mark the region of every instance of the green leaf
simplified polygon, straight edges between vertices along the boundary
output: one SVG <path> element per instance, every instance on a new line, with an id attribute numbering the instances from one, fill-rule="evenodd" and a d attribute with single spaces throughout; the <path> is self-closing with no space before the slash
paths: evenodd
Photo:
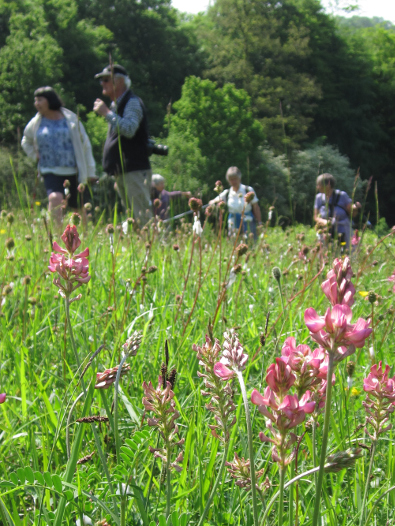
<path id="1" fill-rule="evenodd" d="M 25 475 L 25 471 L 22 468 L 18 468 L 17 470 L 17 474 L 19 479 L 22 485 L 23 484 L 24 484 L 26 479 Z"/>
<path id="2" fill-rule="evenodd" d="M 43 486 L 45 486 L 45 480 L 41 472 L 37 471 L 35 473 L 34 471 L 35 480 L 40 484 Z"/>
<path id="3" fill-rule="evenodd" d="M 179 526 L 179 515 L 177 511 L 173 511 L 173 513 L 171 515 L 171 522 L 172 526 Z"/>
<path id="4" fill-rule="evenodd" d="M 34 474 L 32 469 L 30 466 L 26 466 L 24 470 L 26 479 L 29 483 L 34 484 L 34 480 L 35 480 Z"/>
<path id="5" fill-rule="evenodd" d="M 159 526 L 167 526 L 166 519 L 164 515 L 160 515 L 162 516 L 159 516 L 158 520 L 159 522 Z"/>
<path id="6" fill-rule="evenodd" d="M 48 487 L 51 488 L 53 486 L 51 474 L 49 472 L 45 472 L 44 475 L 45 482 Z"/>
<path id="7" fill-rule="evenodd" d="M 10 473 L 10 478 L 13 483 L 17 486 L 21 485 L 19 484 L 19 480 L 15 472 L 11 472 L 13 473 Z"/>
<path id="8" fill-rule="evenodd" d="M 67 490 L 64 492 L 65 498 L 66 496 L 67 501 L 72 501 L 74 497 L 74 495 L 73 491 L 69 490 Z"/>
<path id="9" fill-rule="evenodd" d="M 52 482 L 54 487 L 58 492 L 62 492 L 62 481 L 60 477 L 56 474 L 53 474 L 51 478 L 52 478 Z"/>

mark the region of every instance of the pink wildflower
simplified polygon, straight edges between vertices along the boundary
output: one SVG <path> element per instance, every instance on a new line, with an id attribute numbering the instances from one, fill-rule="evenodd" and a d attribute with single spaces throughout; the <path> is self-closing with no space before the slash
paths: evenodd
<path id="1" fill-rule="evenodd" d="M 390 368 L 388 364 L 383 371 L 382 363 L 380 360 L 379 365 L 375 364 L 372 366 L 368 377 L 364 379 L 364 391 L 370 393 L 371 396 L 378 398 L 386 398 L 391 401 L 395 406 L 395 375 L 393 378 L 389 378 L 389 374 Z"/>
<path id="2" fill-rule="evenodd" d="M 296 377 L 295 386 L 300 397 L 307 389 L 308 389 L 321 383 L 320 376 L 326 356 L 324 350 L 321 354 L 318 350 L 312 352 L 308 345 L 298 345 L 296 348 L 295 339 L 296 338 L 290 337 L 285 340 L 281 353 L 282 353 L 281 359 L 289 365 Z"/>
<path id="3" fill-rule="evenodd" d="M 267 426 L 271 433 L 272 438 L 268 437 L 262 431 L 259 435 L 260 440 L 264 442 L 269 442 L 273 444 L 272 455 L 273 460 L 280 463 L 283 467 L 289 464 L 292 460 L 294 456 L 294 451 L 289 452 L 292 446 L 297 439 L 296 435 L 289 431 L 305 420 L 305 415 L 313 412 L 316 405 L 316 401 L 310 401 L 311 395 L 308 390 L 299 401 L 298 395 L 286 395 L 282 398 L 278 397 L 274 391 L 268 386 L 265 390 L 263 397 L 255 388 L 252 393 L 251 398 L 252 403 L 257 406 L 259 411 L 271 421 Z"/>
<path id="4" fill-rule="evenodd" d="M 1 393 L 0 396 L 0 404 L 4 403 L 6 399 L 6 393 Z"/>
<path id="5" fill-rule="evenodd" d="M 115 366 L 114 368 L 108 369 L 101 373 L 97 373 L 96 380 L 95 389 L 106 389 L 110 387 L 115 382 L 119 366 Z M 121 377 L 129 373 L 130 371 L 130 364 L 124 364 L 121 373 Z"/>
<path id="6" fill-rule="evenodd" d="M 58 286 L 60 295 L 68 298 L 70 294 L 83 284 L 88 283 L 91 278 L 89 274 L 89 263 L 87 258 L 89 255 L 89 248 L 78 254 L 74 253 L 81 244 L 76 227 L 68 225 L 66 229 L 61 237 L 65 244 L 67 250 L 61 248 L 56 241 L 53 244 L 53 250 L 58 251 L 51 254 L 48 267 L 51 272 L 58 273 L 59 277 L 54 279 L 53 283 Z M 80 295 L 72 300 L 80 299 Z M 63 284 L 60 278 L 64 280 Z"/>
<path id="7" fill-rule="evenodd" d="M 281 358 L 276 358 L 276 363 L 269 366 L 267 370 L 266 381 L 270 387 L 274 392 L 280 396 L 283 396 L 292 386 L 295 382 L 296 377 L 292 372 L 291 367 L 284 362 Z"/>
<path id="8" fill-rule="evenodd" d="M 238 371 L 243 371 L 248 360 L 248 355 L 244 353 L 244 349 L 239 340 L 238 336 L 235 332 L 225 333 L 224 334 L 225 340 L 223 346 L 223 351 L 221 359 L 214 366 L 214 372 L 220 379 L 227 380 L 234 376 Z"/>
<path id="9" fill-rule="evenodd" d="M 394 294 L 395 292 L 395 269 L 392 274 L 388 279 L 388 281 L 393 282 L 394 282 L 393 289 Z"/>
<path id="10" fill-rule="evenodd" d="M 367 428 L 365 430 L 374 441 L 378 440 L 380 434 L 384 433 L 392 428 L 392 424 L 388 424 L 390 414 L 395 411 L 395 376 L 390 379 L 389 374 L 390 368 L 387 364 L 384 370 L 380 361 L 378 367 L 376 363 L 372 366 L 368 377 L 364 379 L 364 390 L 367 394 L 367 399 L 362 403 L 367 414 L 366 423 L 370 425 L 373 429 L 373 434 L 370 433 Z"/>
<path id="11" fill-rule="evenodd" d="M 352 317 L 352 311 L 348 305 L 340 305 L 336 304 L 332 309 L 328 308 L 325 316 L 319 316 L 313 307 L 305 310 L 305 322 L 310 331 L 312 338 L 325 349 L 330 352 L 334 352 L 338 350 L 338 357 L 337 362 L 341 360 L 355 352 L 355 347 L 362 348 L 372 331 L 369 327 L 370 321 L 365 321 L 360 317 L 354 325 L 350 324 Z"/>
<path id="12" fill-rule="evenodd" d="M 358 234 L 358 230 L 356 229 L 353 236 L 351 240 L 351 244 L 354 246 L 357 246 L 359 243 L 361 238 L 360 238 Z"/>
<path id="13" fill-rule="evenodd" d="M 338 258 L 334 260 L 332 269 L 327 274 L 327 280 L 323 282 L 321 286 L 324 293 L 333 306 L 337 304 L 344 304 L 350 307 L 354 304 L 355 289 L 352 283 L 351 284 L 352 271 L 349 258 L 347 256 L 343 261 Z"/>

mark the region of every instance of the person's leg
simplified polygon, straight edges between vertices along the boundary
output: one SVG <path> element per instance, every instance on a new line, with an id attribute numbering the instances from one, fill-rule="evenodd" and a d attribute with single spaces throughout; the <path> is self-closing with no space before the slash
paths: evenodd
<path id="1" fill-rule="evenodd" d="M 128 208 L 133 211 L 133 216 L 135 219 L 139 219 L 141 225 L 144 225 L 152 216 L 150 193 L 152 174 L 152 170 L 145 170 L 141 171 L 137 171 L 129 172 L 124 175 L 128 202 Z"/>
<path id="2" fill-rule="evenodd" d="M 62 208 L 63 194 L 59 192 L 52 192 L 48 195 L 49 203 L 48 210 L 52 218 L 56 223 L 58 225 L 60 225 L 62 221 Z"/>
<path id="3" fill-rule="evenodd" d="M 64 196 L 63 182 L 59 177 L 51 173 L 43 174 L 43 176 L 49 203 L 48 210 L 52 219 L 56 224 L 57 226 L 61 226 L 62 220 L 62 203 Z"/>

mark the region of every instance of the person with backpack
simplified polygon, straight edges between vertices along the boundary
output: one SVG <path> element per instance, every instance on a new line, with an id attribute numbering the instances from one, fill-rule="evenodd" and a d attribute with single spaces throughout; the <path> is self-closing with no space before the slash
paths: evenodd
<path id="1" fill-rule="evenodd" d="M 218 195 L 218 197 L 210 201 L 210 205 L 222 201 L 226 203 L 228 208 L 228 234 L 231 235 L 239 230 L 242 214 L 244 208 L 244 213 L 242 231 L 245 233 L 251 232 L 256 239 L 256 225 L 262 225 L 261 213 L 255 192 L 252 187 L 245 185 L 241 183 L 241 172 L 236 166 L 232 166 L 227 170 L 226 177 L 230 187 Z M 245 203 L 244 196 L 251 191 L 255 195 L 250 203 Z"/>
<path id="2" fill-rule="evenodd" d="M 343 191 L 335 189 L 335 178 L 330 173 L 324 173 L 319 175 L 316 181 L 317 190 L 318 192 L 315 199 L 314 210 L 314 220 L 317 227 L 327 229 L 332 239 L 338 239 L 341 243 L 344 242 L 349 250 L 352 233 L 352 227 L 351 218 L 356 215 L 361 207 L 359 202 L 352 204 L 352 199 Z"/>

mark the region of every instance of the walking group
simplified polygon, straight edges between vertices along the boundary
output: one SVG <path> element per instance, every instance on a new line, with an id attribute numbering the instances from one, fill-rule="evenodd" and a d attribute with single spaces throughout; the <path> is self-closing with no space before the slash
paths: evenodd
<path id="1" fill-rule="evenodd" d="M 108 131 L 103 150 L 102 168 L 104 172 L 115 179 L 114 187 L 120 197 L 123 206 L 142 226 L 151 219 L 154 214 L 163 220 L 168 217 L 171 200 L 182 197 L 191 198 L 191 192 L 168 192 L 165 188 L 165 180 L 161 175 L 152 173 L 149 157 L 149 137 L 147 113 L 143 102 L 131 89 L 131 80 L 125 68 L 120 65 L 109 65 L 94 77 L 100 81 L 103 95 L 111 100 L 110 107 L 101 99 L 96 99 L 93 106 L 94 111 L 108 122 Z M 77 211 L 79 207 L 79 193 L 83 192 L 86 185 L 97 181 L 95 163 L 89 138 L 77 115 L 64 107 L 60 98 L 52 87 L 40 87 L 34 93 L 34 103 L 37 113 L 26 126 L 22 140 L 22 147 L 28 156 L 37 160 L 39 173 L 44 181 L 49 203 L 49 211 L 54 219 L 60 224 L 62 213 L 62 206 L 66 196 L 68 206 Z M 314 207 L 314 219 L 318 227 L 333 227 L 337 235 L 344 236 L 345 243 L 349 246 L 351 233 L 350 218 L 357 213 L 360 203 L 352 204 L 348 194 L 335 189 L 335 180 L 331 174 L 321 174 L 317 180 L 317 194 Z M 241 183 L 241 171 L 233 165 L 225 172 L 230 188 L 224 191 L 209 204 L 225 201 L 228 211 L 228 233 L 239 229 L 241 221 L 245 233 L 252 233 L 256 238 L 256 226 L 262 223 L 261 213 L 254 189 Z M 243 196 L 252 191 L 255 197 L 246 205 Z"/>

